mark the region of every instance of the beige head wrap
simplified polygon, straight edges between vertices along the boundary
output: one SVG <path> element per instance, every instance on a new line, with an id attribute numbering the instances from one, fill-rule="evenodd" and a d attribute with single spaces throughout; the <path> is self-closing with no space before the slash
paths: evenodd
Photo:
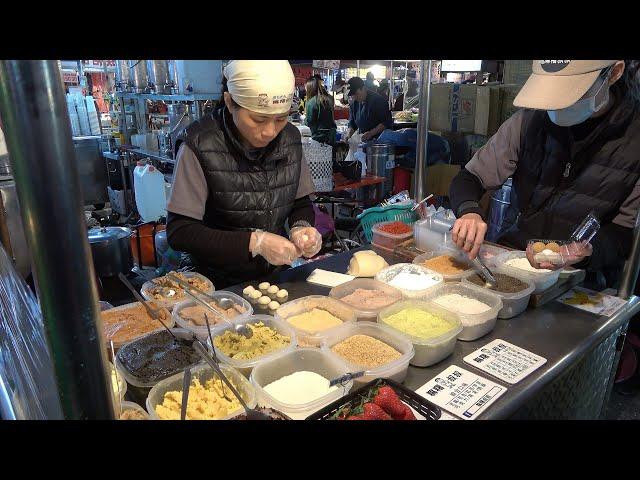
<path id="1" fill-rule="evenodd" d="M 285 60 L 233 60 L 224 68 L 224 74 L 227 79 L 228 90 L 235 102 L 242 107 L 254 112 L 264 114 L 281 114 L 289 112 L 292 102 L 294 90 L 295 78 L 289 62 Z"/>

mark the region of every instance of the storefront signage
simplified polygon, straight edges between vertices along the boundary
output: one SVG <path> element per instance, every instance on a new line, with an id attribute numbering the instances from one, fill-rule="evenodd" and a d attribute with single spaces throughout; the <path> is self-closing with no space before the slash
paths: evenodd
<path id="1" fill-rule="evenodd" d="M 104 72 L 106 67 L 107 72 L 115 72 L 116 62 L 115 60 L 82 60 L 83 70 L 87 72 Z"/>
<path id="2" fill-rule="evenodd" d="M 78 83 L 78 75 L 76 71 L 62 71 L 63 81 L 65 83 Z"/>
<path id="3" fill-rule="evenodd" d="M 518 382 L 546 363 L 546 359 L 542 357 L 500 339 L 496 339 L 485 346 L 464 357 L 464 362 L 477 368 L 493 376 L 510 384 L 514 384 Z"/>
<path id="4" fill-rule="evenodd" d="M 340 68 L 340 60 L 313 60 L 312 64 L 313 68 L 322 68 L 336 70 Z"/>
<path id="5" fill-rule="evenodd" d="M 445 410 L 465 420 L 475 419 L 506 392 L 507 388 L 454 365 L 452 365 L 415 391 L 420 395 L 431 401 Z"/>

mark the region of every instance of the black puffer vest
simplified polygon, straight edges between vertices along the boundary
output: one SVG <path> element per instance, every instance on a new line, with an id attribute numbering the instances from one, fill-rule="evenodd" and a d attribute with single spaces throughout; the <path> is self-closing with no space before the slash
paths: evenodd
<path id="1" fill-rule="evenodd" d="M 505 215 L 504 221 L 506 228 L 499 239 L 500 243 L 520 249 L 526 248 L 527 240 L 532 238 L 549 239 L 567 239 L 582 220 L 593 210 L 603 225 L 611 222 L 625 199 L 630 195 L 640 175 L 640 113 L 633 102 L 624 100 L 615 105 L 589 135 L 579 142 L 573 141 L 569 128 L 557 126 L 550 121 L 545 111 L 526 110 L 521 135 L 520 156 L 513 180 L 510 206 Z"/>
<path id="2" fill-rule="evenodd" d="M 204 172 L 209 191 L 203 222 L 211 228 L 233 231 L 247 231 L 259 229 L 279 234 L 284 233 L 284 225 L 292 209 L 296 197 L 301 169 L 302 155 L 301 137 L 297 128 L 290 124 L 266 147 L 259 158 L 254 160 L 239 140 L 239 134 L 228 111 L 225 107 L 188 126 L 180 136 L 198 158 Z M 273 270 L 262 257 L 256 257 L 244 265 L 210 266 L 205 259 L 195 259 L 205 274 L 219 284 L 230 285 L 263 276 Z"/>

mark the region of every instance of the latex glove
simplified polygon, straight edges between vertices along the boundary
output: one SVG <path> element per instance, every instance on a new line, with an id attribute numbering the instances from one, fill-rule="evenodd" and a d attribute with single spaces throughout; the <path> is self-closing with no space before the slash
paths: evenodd
<path id="1" fill-rule="evenodd" d="M 252 233 L 252 239 L 250 243 L 250 250 L 253 256 L 261 255 L 269 264 L 277 266 L 285 265 L 291 265 L 300 256 L 300 252 L 292 242 L 282 236 L 259 230 Z"/>
<path id="2" fill-rule="evenodd" d="M 585 258 L 592 255 L 593 249 L 591 243 L 584 243 L 574 242 L 560 247 L 560 256 L 557 262 L 544 261 L 540 262 L 536 261 L 534 252 L 529 246 L 527 249 L 527 258 L 532 267 L 540 269 L 556 270 L 560 270 L 580 262 Z"/>
<path id="3" fill-rule="evenodd" d="M 455 221 L 452 231 L 452 240 L 458 247 L 468 253 L 469 260 L 472 260 L 476 257 L 483 242 L 487 231 L 487 225 L 483 220 L 481 216 L 475 213 L 467 213 Z"/>
<path id="4" fill-rule="evenodd" d="M 290 238 L 293 243 L 302 253 L 304 257 L 309 258 L 315 256 L 320 251 L 322 244 L 322 236 L 315 227 L 294 227 L 290 232 Z"/>

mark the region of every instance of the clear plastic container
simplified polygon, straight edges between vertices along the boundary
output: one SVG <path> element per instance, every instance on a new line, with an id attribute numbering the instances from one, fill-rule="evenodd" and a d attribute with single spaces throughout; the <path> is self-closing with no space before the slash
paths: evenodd
<path id="1" fill-rule="evenodd" d="M 137 377 L 125 367 L 121 360 L 122 354 L 130 348 L 135 348 L 136 344 L 146 337 L 164 332 L 166 331 L 163 328 L 162 332 L 153 332 L 137 339 L 122 346 L 116 355 L 116 359 L 115 362 L 117 370 L 122 374 L 127 383 L 135 387 L 144 388 L 151 388 L 163 379 L 180 372 L 185 368 L 175 370 L 174 372 L 170 372 L 162 378 L 152 381 L 143 380 Z M 195 340 L 193 332 L 185 329 L 177 328 L 172 328 L 171 331 L 178 339 Z M 192 365 L 194 366 L 203 362 L 203 360 L 199 360 Z"/>
<path id="2" fill-rule="evenodd" d="M 521 281 L 527 284 L 527 288 L 519 292 L 513 293 L 506 293 L 485 289 L 474 284 L 467 279 L 476 273 L 473 272 L 462 279 L 462 284 L 465 285 L 487 291 L 496 295 L 501 298 L 503 305 L 502 309 L 498 313 L 497 318 L 502 319 L 507 319 L 515 317 L 526 310 L 530 299 L 530 297 L 535 288 L 534 282 L 520 278 Z"/>
<path id="3" fill-rule="evenodd" d="M 204 312 L 206 310 L 204 306 L 192 299 L 178 303 L 173 309 L 172 316 L 176 324 L 195 333 L 198 338 L 203 341 L 208 338 L 208 330 L 206 324 L 199 326 L 182 317 L 181 313 L 185 308 L 194 307 L 201 307 Z M 246 311 L 230 319 L 233 322 L 239 322 L 247 319 L 254 311 L 252 305 L 246 300 L 232 292 L 222 291 L 217 291 L 210 294 L 218 303 L 230 301 L 237 305 L 243 307 Z M 218 326 L 226 324 L 223 320 L 211 312 L 207 311 L 207 315 L 212 330 Z"/>
<path id="4" fill-rule="evenodd" d="M 573 242 L 584 243 L 589 243 L 597 233 L 600 228 L 600 223 L 597 217 L 594 212 L 590 212 L 585 218 L 578 226 L 571 236 L 569 240 Z"/>
<path id="5" fill-rule="evenodd" d="M 562 251 L 562 247 L 568 245 L 568 242 L 559 240 L 537 239 L 530 239 L 527 244 L 526 252 L 530 254 L 537 263 L 549 263 L 557 265 L 562 265 L 564 262 L 564 257 Z M 550 244 L 555 244 L 558 248 L 552 245 L 552 253 L 543 253 L 543 251 L 550 250 L 546 247 Z M 543 249 L 537 253 L 535 251 L 538 244 L 542 244 Z M 568 253 L 566 249 L 563 250 Z"/>
<path id="6" fill-rule="evenodd" d="M 525 281 L 534 283 L 535 287 L 533 294 L 541 293 L 555 284 L 558 280 L 560 274 L 560 270 L 552 271 L 545 271 L 533 272 L 513 267 L 506 264 L 507 261 L 518 258 L 526 258 L 526 252 L 520 251 L 515 251 L 499 255 L 496 259 L 496 272 L 505 274 L 519 279 Z"/>
<path id="7" fill-rule="evenodd" d="M 396 221 L 390 221 L 388 222 L 383 222 L 376 224 L 372 227 L 372 243 L 374 243 L 380 247 L 385 249 L 389 249 L 393 250 L 396 246 L 413 237 L 413 228 L 408 224 L 409 232 L 402 234 L 395 234 L 382 231 L 379 229 L 385 225 L 398 222 Z"/>
<path id="8" fill-rule="evenodd" d="M 288 375 L 301 371 L 308 371 L 316 373 L 329 380 L 342 376 L 350 370 L 344 362 L 322 350 L 313 348 L 299 348 L 262 362 L 255 366 L 251 374 L 250 380 L 256 391 L 258 402 L 262 405 L 271 407 L 287 415 L 293 419 L 303 419 L 327 405 L 347 394 L 353 385 L 353 381 L 349 381 L 345 386 L 340 386 L 335 390 L 311 402 L 300 404 L 284 403 L 274 398 L 265 391 L 264 387 Z"/>
<path id="9" fill-rule="evenodd" d="M 428 286 L 418 290 L 395 287 L 402 292 L 404 298 L 415 299 L 421 299 L 432 289 L 443 282 L 444 280 L 443 276 L 420 265 L 405 263 L 399 263 L 386 268 L 377 273 L 374 279 L 388 285 L 399 273 L 406 273 L 428 275 L 433 283 Z"/>
<path id="10" fill-rule="evenodd" d="M 150 417 L 146 410 L 142 407 L 136 403 L 127 401 L 123 401 L 121 404 L 121 411 L 123 412 L 127 410 L 134 410 L 140 412 L 146 418 L 144 419 L 149 421 Z"/>
<path id="11" fill-rule="evenodd" d="M 184 371 L 160 382 L 151 389 L 146 401 L 146 408 L 152 420 L 158 420 L 160 419 L 156 412 L 156 406 L 162 403 L 167 392 L 174 391 L 182 392 L 183 385 Z M 256 407 L 256 392 L 253 386 L 243 375 L 234 368 L 224 364 L 220 364 L 220 368 L 229 381 L 235 386 L 249 408 Z M 216 372 L 207 364 L 202 364 L 191 369 L 192 382 L 197 378 L 203 386 L 210 379 L 214 378 L 222 382 Z M 244 413 L 244 409 L 241 407 L 219 420 L 227 420 Z M 232 399 L 233 393 L 225 384 L 224 388 L 228 396 Z"/>
<path id="12" fill-rule="evenodd" d="M 265 361 L 282 353 L 295 349 L 297 345 L 297 341 L 294 328 L 285 322 L 268 315 L 254 315 L 233 323 L 241 325 L 252 324 L 262 322 L 268 327 L 283 335 L 289 336 L 291 340 L 289 345 L 269 353 L 255 357 L 249 360 L 237 360 L 230 357 L 223 353 L 220 349 L 216 348 L 215 351 L 217 358 L 223 362 L 235 368 L 248 378 L 255 365 L 259 362 Z M 222 335 L 233 327 L 228 325 L 219 325 L 212 333 L 213 340 L 217 337 Z M 207 337 L 207 345 L 211 348 L 211 343 Z"/>
<path id="13" fill-rule="evenodd" d="M 356 315 L 353 309 L 339 300 L 325 296 L 313 295 L 288 302 L 280 307 L 276 312 L 276 318 L 285 322 L 293 328 L 296 334 L 298 345 L 304 347 L 320 347 L 324 338 L 341 325 L 324 330 L 315 332 L 298 328 L 290 324 L 288 320 L 290 318 L 310 311 L 316 308 L 327 311 L 344 322 L 352 322 L 356 321 Z"/>
<path id="14" fill-rule="evenodd" d="M 439 304 L 443 308 L 449 310 L 458 315 L 461 321 L 463 328 L 457 338 L 464 341 L 472 341 L 482 337 L 492 331 L 495 326 L 498 313 L 503 307 L 503 303 L 501 298 L 490 291 L 467 284 L 457 283 L 445 283 L 430 292 L 425 300 L 436 303 L 437 298 L 446 295 L 457 294 L 466 297 L 472 298 L 481 302 L 491 308 L 488 311 L 476 314 L 466 314 L 459 311 L 454 308 L 449 308 Z"/>
<path id="15" fill-rule="evenodd" d="M 402 292 L 399 290 L 386 284 L 373 279 L 363 278 L 359 278 L 335 287 L 330 291 L 329 296 L 342 301 L 343 298 L 353 293 L 359 289 L 382 292 L 395 298 L 391 303 L 379 308 L 360 308 L 343 301 L 347 305 L 354 310 L 358 321 L 376 321 L 378 312 L 381 310 L 402 299 Z"/>
<path id="16" fill-rule="evenodd" d="M 474 269 L 469 263 L 468 258 L 463 253 L 458 250 L 443 247 L 438 249 L 425 252 L 425 253 L 416 257 L 413 261 L 414 264 L 420 265 L 442 275 L 445 282 L 458 282 L 471 271 Z M 460 272 L 452 274 L 447 274 L 439 272 L 432 267 L 429 267 L 422 264 L 426 261 L 439 256 L 446 256 L 453 257 L 456 261 L 466 265 L 468 268 Z"/>
<path id="17" fill-rule="evenodd" d="M 118 408 L 121 403 L 122 403 L 127 390 L 127 383 L 122 372 L 115 368 L 113 362 L 108 362 L 109 368 L 109 381 L 111 386 L 112 392 L 112 397 L 115 407 Z M 113 388 L 112 372 L 115 372 L 117 380 L 118 386 L 119 391 Z"/>
<path id="18" fill-rule="evenodd" d="M 507 253 L 511 250 L 494 245 L 484 243 L 480 248 L 478 255 L 483 263 L 490 269 L 495 267 L 495 260 L 500 254 Z"/>
<path id="19" fill-rule="evenodd" d="M 343 325 L 323 341 L 322 350 L 346 364 L 351 372 L 356 372 L 369 369 L 363 366 L 352 363 L 345 358 L 331 350 L 333 346 L 355 335 L 365 335 L 375 338 L 392 347 L 402 354 L 400 358 L 381 366 L 371 369 L 371 373 L 358 378 L 354 380 L 357 385 L 367 383 L 377 378 L 389 378 L 399 383 L 403 382 L 406 377 L 410 361 L 415 354 L 414 347 L 410 340 L 393 328 L 373 322 L 357 322 Z"/>
<path id="20" fill-rule="evenodd" d="M 140 338 L 150 333 L 156 332 L 160 330 L 164 330 L 164 328 L 160 322 L 156 321 L 158 327 L 152 330 L 147 331 L 141 334 L 132 336 L 123 341 L 113 342 L 114 349 L 116 353 L 125 344 Z M 126 310 L 141 304 L 138 302 L 133 302 L 131 303 L 111 308 L 105 311 L 113 313 Z M 103 320 L 104 335 L 107 346 L 110 351 L 110 343 L 106 332 L 113 331 L 113 325 L 106 325 Z M 171 315 L 166 312 L 168 314 L 168 318 L 163 321 L 168 328 L 172 328 L 175 326 L 175 322 Z M 157 307 L 156 302 L 150 302 L 154 305 Z"/>
<path id="21" fill-rule="evenodd" d="M 459 316 L 432 302 L 428 302 L 420 300 L 405 300 L 395 304 L 380 312 L 378 316 L 378 322 L 383 324 L 409 338 L 413 344 L 415 351 L 415 355 L 410 362 L 411 365 L 422 367 L 430 366 L 439 362 L 453 353 L 455 346 L 457 337 L 461 332 L 463 328 Z M 446 320 L 451 326 L 450 330 L 443 334 L 437 337 L 428 339 L 420 338 L 409 335 L 387 324 L 385 320 L 386 318 L 407 308 L 416 308 L 438 316 Z"/>
<path id="22" fill-rule="evenodd" d="M 170 310 L 177 304 L 186 300 L 191 299 L 189 295 L 183 292 L 181 295 L 175 295 L 177 296 L 161 299 L 155 299 L 150 291 L 152 288 L 157 286 L 154 282 L 148 281 L 143 284 L 141 288 L 141 294 L 146 300 L 153 301 L 158 305 L 166 308 Z M 196 272 L 178 272 L 188 278 L 198 278 L 208 285 L 202 290 L 211 295 L 215 290 L 213 283 L 206 277 Z"/>

